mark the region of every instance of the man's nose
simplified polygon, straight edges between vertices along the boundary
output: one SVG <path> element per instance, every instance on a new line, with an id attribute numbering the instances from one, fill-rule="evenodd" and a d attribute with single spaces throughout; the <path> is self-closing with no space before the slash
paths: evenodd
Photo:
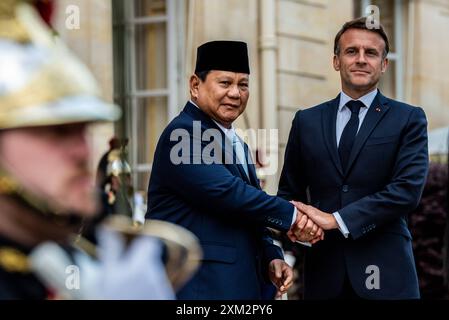
<path id="1" fill-rule="evenodd" d="M 87 140 L 87 133 L 85 129 L 82 129 L 77 132 L 74 132 L 71 138 L 71 143 L 69 144 L 70 152 L 71 156 L 75 159 L 79 161 L 86 161 L 89 159 L 90 155 L 90 151 L 89 144 Z"/>
<path id="2" fill-rule="evenodd" d="M 362 49 L 357 56 L 357 60 L 356 62 L 360 64 L 365 64 L 366 62 L 366 56 L 364 51 Z"/>
<path id="3" fill-rule="evenodd" d="M 240 91 L 238 87 L 238 85 L 233 85 L 229 88 L 228 95 L 230 97 L 236 99 L 240 98 Z"/>

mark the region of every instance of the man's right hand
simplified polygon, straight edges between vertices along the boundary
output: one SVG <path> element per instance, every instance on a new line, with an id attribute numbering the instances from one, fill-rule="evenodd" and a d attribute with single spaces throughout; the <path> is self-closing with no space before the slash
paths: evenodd
<path id="1" fill-rule="evenodd" d="M 301 242 L 308 242 L 314 244 L 319 241 L 324 239 L 324 232 L 322 228 L 317 225 L 306 215 L 302 213 L 298 210 L 296 220 L 293 224 L 291 228 L 287 233 L 287 235 L 292 242 L 300 241 Z"/>

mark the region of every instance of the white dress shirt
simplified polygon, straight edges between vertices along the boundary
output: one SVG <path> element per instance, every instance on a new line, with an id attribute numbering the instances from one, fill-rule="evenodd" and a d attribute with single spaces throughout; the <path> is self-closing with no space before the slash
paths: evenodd
<path id="1" fill-rule="evenodd" d="M 346 125 L 349 121 L 351 116 L 351 111 L 346 105 L 346 103 L 352 100 L 357 100 L 362 102 L 364 106 L 360 109 L 359 116 L 359 125 L 358 130 L 359 130 L 369 109 L 377 94 L 378 90 L 376 89 L 357 99 L 353 99 L 347 95 L 342 91 L 340 95 L 340 99 L 339 106 L 337 114 L 336 123 L 336 134 L 337 146 L 338 148 L 341 136 Z M 339 229 L 346 238 L 348 237 L 349 231 L 346 225 L 342 219 L 338 211 L 333 213 L 338 225 Z"/>
<path id="2" fill-rule="evenodd" d="M 236 134 L 235 129 L 233 125 L 232 124 L 230 128 L 227 128 L 223 126 L 219 123 L 212 119 L 217 125 L 225 134 L 228 139 L 232 142 L 233 148 L 235 148 L 236 156 L 238 158 L 239 164 L 242 164 L 242 166 L 248 178 L 249 178 L 248 164 L 246 159 L 246 155 L 244 149 L 244 145 L 242 141 L 238 135 Z"/>

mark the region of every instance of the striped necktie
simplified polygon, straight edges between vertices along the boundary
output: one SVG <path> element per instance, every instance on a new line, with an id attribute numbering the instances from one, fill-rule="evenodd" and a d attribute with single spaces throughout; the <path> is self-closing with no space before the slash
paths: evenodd
<path id="1" fill-rule="evenodd" d="M 241 141 L 238 137 L 237 134 L 234 134 L 232 142 L 234 152 L 235 152 L 237 159 L 238 159 L 237 164 L 241 164 L 248 178 L 249 178 L 248 167 L 246 159 L 246 157 L 243 145 Z"/>

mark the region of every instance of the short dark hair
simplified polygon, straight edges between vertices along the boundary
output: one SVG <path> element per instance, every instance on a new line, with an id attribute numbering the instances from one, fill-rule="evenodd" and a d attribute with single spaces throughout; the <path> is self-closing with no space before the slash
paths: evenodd
<path id="1" fill-rule="evenodd" d="M 383 54 L 384 59 L 388 55 L 390 48 L 389 41 L 386 33 L 382 25 L 380 23 L 378 28 L 373 28 L 371 29 L 367 27 L 367 17 L 361 17 L 356 19 L 346 22 L 335 36 L 334 45 L 334 54 L 337 55 L 340 53 L 339 41 L 344 32 L 350 29 L 358 29 L 367 30 L 379 34 L 383 39 L 385 44 L 385 48 Z"/>
<path id="2" fill-rule="evenodd" d="M 206 80 L 207 76 L 210 72 L 212 70 L 209 70 L 205 71 L 199 71 L 194 74 L 203 82 Z"/>

